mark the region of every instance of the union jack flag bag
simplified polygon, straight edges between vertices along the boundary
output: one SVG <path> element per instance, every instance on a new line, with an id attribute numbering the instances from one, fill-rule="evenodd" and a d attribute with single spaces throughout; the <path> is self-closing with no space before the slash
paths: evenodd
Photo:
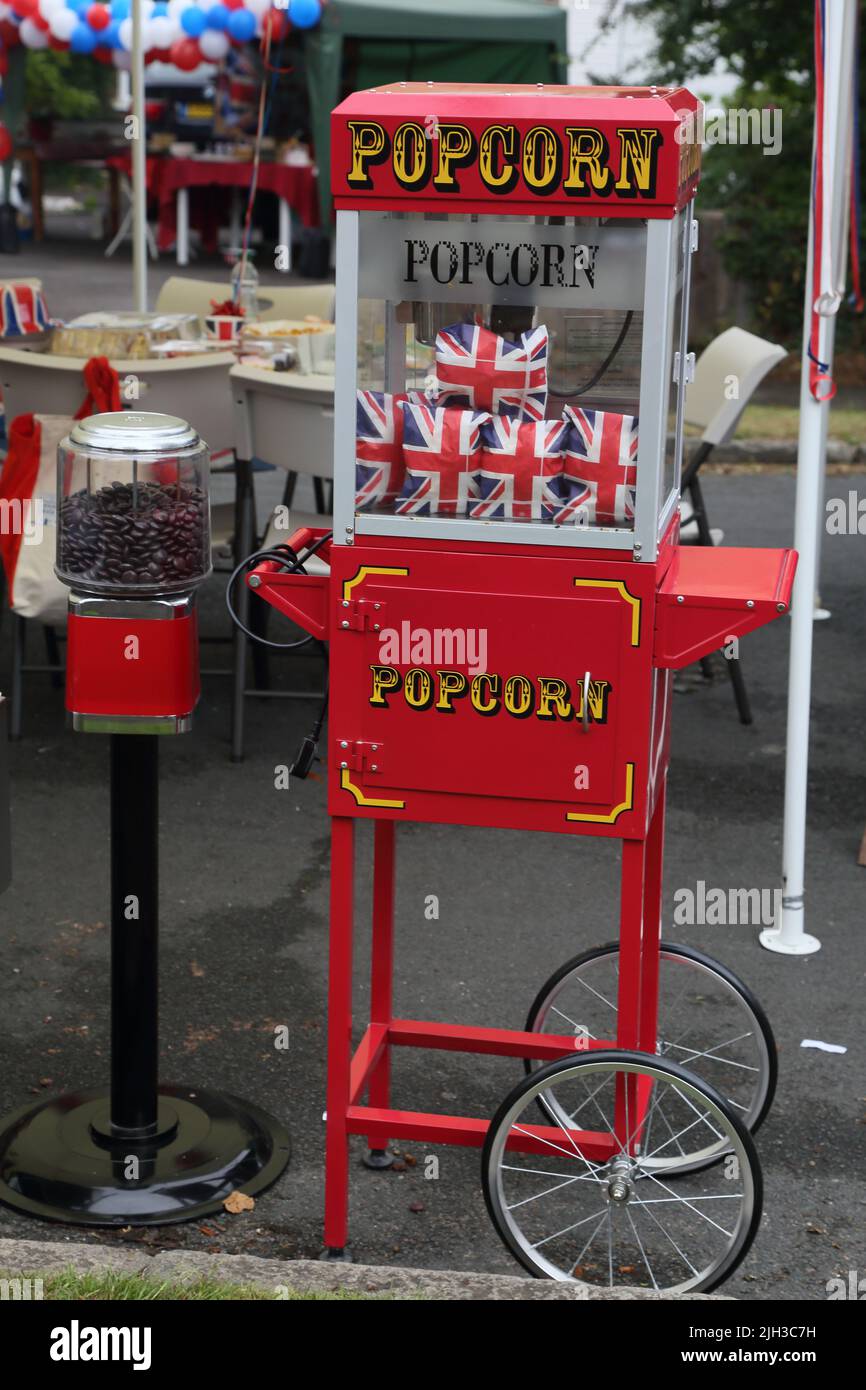
<path id="1" fill-rule="evenodd" d="M 565 406 L 564 419 L 569 426 L 561 485 L 562 505 L 553 519 L 559 523 L 570 522 L 602 526 L 625 526 L 633 524 L 637 473 L 638 417 Z"/>
<path id="2" fill-rule="evenodd" d="M 393 503 L 401 491 L 405 474 L 403 458 L 403 420 L 402 403 L 424 401 L 425 397 L 413 391 L 401 395 L 367 390 L 357 390 L 356 455 L 356 510 L 362 510 Z"/>
<path id="3" fill-rule="evenodd" d="M 476 476 L 478 500 L 470 504 L 469 514 L 472 518 L 551 521 L 562 506 L 560 483 L 564 460 L 564 449 L 569 427 L 564 420 L 532 423 L 497 415 L 481 427 L 482 445 L 479 470 Z"/>
<path id="4" fill-rule="evenodd" d="M 0 283 L 0 336 L 7 338 L 21 337 L 47 329 L 50 325 L 43 296 L 38 284 L 33 282 L 7 282 Z"/>
<path id="5" fill-rule="evenodd" d="M 393 502 L 399 494 L 404 476 L 402 444 L 403 418 L 400 402 L 403 398 L 387 393 L 358 389 L 357 396 L 356 458 L 356 509 L 364 510 L 378 504 Z"/>
<path id="6" fill-rule="evenodd" d="M 404 421 L 403 452 L 406 474 L 401 495 L 394 508 L 396 515 L 443 516 L 466 516 L 469 501 L 477 497 L 476 475 L 481 447 L 481 428 L 490 416 L 482 412 L 408 402 L 402 405 Z"/>
<path id="7" fill-rule="evenodd" d="M 477 324 L 459 323 L 440 332 L 436 340 L 436 370 L 440 404 L 462 407 L 515 417 L 528 421 L 542 421 L 545 417 L 547 396 L 548 330 L 543 325 L 521 335 L 519 342 L 511 342 Z"/>

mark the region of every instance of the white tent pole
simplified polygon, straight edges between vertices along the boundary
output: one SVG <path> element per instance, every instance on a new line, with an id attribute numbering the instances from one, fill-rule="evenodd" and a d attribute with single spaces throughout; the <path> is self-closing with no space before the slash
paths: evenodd
<path id="1" fill-rule="evenodd" d="M 839 292 L 844 296 L 849 242 L 849 215 L 853 138 L 853 108 L 849 109 L 847 127 L 842 122 L 843 113 L 837 105 L 827 112 L 828 133 L 833 155 L 833 186 L 836 191 L 831 212 L 832 257 Z M 832 616 L 821 601 L 821 555 L 827 515 L 821 506 L 816 517 L 818 547 L 815 578 L 815 619 L 822 620 Z M 821 480 L 820 495 L 823 500 L 826 494 L 827 440 L 829 429 L 830 411 L 824 412 L 824 433 L 821 454 Z M 853 47 L 856 29 L 852 18 L 850 31 L 843 28 L 841 35 L 843 45 L 847 43 Z"/>
<path id="2" fill-rule="evenodd" d="M 134 138 L 132 142 L 132 208 L 134 309 L 141 312 L 147 311 L 147 254 L 146 157 L 146 129 L 144 105 L 145 92 L 141 0 L 132 0 L 132 47 L 131 51 L 132 113 L 134 120 Z"/>
<path id="3" fill-rule="evenodd" d="M 820 949 L 820 941 L 805 931 L 805 858 L 814 600 L 819 552 L 816 519 L 823 511 L 823 490 L 829 401 L 816 402 L 809 388 L 809 347 L 813 297 L 813 210 L 810 204 L 800 401 L 800 420 L 794 545 L 800 555 L 792 599 L 783 849 L 783 882 L 780 921 L 760 934 L 761 944 L 772 951 L 793 955 L 810 954 Z M 828 119 L 827 130 L 833 141 L 831 148 L 848 145 L 852 114 L 855 15 L 857 0 L 841 0 L 827 7 L 825 41 L 825 93 L 835 98 L 831 124 Z M 832 376 L 835 317 L 831 315 L 819 317 L 818 356 Z M 825 169 L 825 177 L 832 182 L 824 194 L 832 199 L 831 226 L 839 226 L 839 201 L 847 192 L 847 179 L 833 177 L 834 170 Z M 837 259 L 834 264 L 838 280 L 843 272 Z"/>

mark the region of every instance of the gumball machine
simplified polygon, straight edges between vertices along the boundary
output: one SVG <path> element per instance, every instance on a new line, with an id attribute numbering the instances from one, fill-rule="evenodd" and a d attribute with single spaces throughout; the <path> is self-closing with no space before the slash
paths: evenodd
<path id="1" fill-rule="evenodd" d="M 189 727 L 199 691 L 195 589 L 211 571 L 207 447 L 185 421 L 164 415 L 118 412 L 78 421 L 58 450 L 58 577 L 70 586 L 67 706 L 76 731 L 119 733 L 126 729 L 154 733 L 182 732 Z"/>
<path id="2" fill-rule="evenodd" d="M 79 420 L 58 448 L 57 574 L 69 588 L 66 706 L 72 727 L 79 732 L 108 735 L 110 743 L 111 857 L 111 1087 L 48 1098 L 0 1121 L 0 1200 L 33 1216 L 87 1225 L 153 1225 L 192 1219 L 217 1210 L 234 1189 L 255 1194 L 273 1182 L 289 1160 L 289 1138 L 280 1124 L 255 1106 L 220 1092 L 158 1083 L 158 752 L 160 737 L 189 732 L 200 689 L 195 589 L 210 573 L 209 458 L 207 446 L 185 420 L 160 414 L 116 412 Z"/>

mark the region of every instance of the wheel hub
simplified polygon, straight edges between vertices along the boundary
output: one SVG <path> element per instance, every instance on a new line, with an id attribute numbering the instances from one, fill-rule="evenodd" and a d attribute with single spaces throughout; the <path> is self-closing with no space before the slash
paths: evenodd
<path id="1" fill-rule="evenodd" d="M 608 1171 L 607 1193 L 609 1202 L 620 1204 L 628 1202 L 632 1195 L 632 1179 L 634 1164 L 625 1156 L 619 1156 L 609 1164 Z"/>

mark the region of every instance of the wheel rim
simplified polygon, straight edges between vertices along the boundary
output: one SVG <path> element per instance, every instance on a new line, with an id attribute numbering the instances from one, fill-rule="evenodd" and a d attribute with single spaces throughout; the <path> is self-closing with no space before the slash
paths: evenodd
<path id="1" fill-rule="evenodd" d="M 760 1217 L 761 1180 L 751 1136 L 718 1094 L 682 1068 L 631 1053 L 600 1053 L 580 1059 L 565 1058 L 522 1082 L 500 1108 L 488 1134 L 483 1161 L 485 1193 L 493 1222 L 506 1245 L 534 1274 L 559 1280 L 579 1279 L 611 1288 L 640 1285 L 660 1291 L 683 1293 L 716 1287 L 746 1254 Z M 627 1085 L 628 1076 L 649 1087 L 645 1115 L 651 1116 L 658 1097 L 664 1095 L 669 1117 L 702 1148 L 706 1146 L 701 1130 L 721 1137 L 730 1155 L 723 1168 L 697 1171 L 672 1188 L 647 1161 L 655 1153 L 635 1115 L 637 1087 Z M 555 1088 L 557 1105 L 575 1116 L 572 1124 L 555 1123 L 555 1136 L 540 1140 L 538 1154 L 506 1148 L 508 1141 L 520 1143 L 539 1133 L 536 1104 Z M 615 1153 L 603 1163 L 581 1128 L 610 1137 Z"/>
<path id="2" fill-rule="evenodd" d="M 719 1091 L 749 1130 L 754 1131 L 766 1113 L 774 1076 L 774 1058 L 765 1034 L 766 1027 L 733 977 L 708 959 L 673 946 L 663 946 L 660 953 L 658 1046 L 656 1055 L 678 1063 Z M 601 1043 L 616 1037 L 619 950 L 616 946 L 588 954 L 542 992 L 533 1008 L 526 1028 L 530 1031 L 569 1034 Z M 691 1171 L 694 1165 L 715 1162 L 727 1151 L 721 1143 L 709 1144 L 704 1153 L 667 1154 L 657 1167 L 680 1172 Z M 555 1123 L 565 1118 L 553 1095 L 541 1100 L 542 1107 Z M 527 1072 L 537 1071 L 541 1063 L 528 1062 Z M 657 1114 L 657 1123 L 664 1126 L 664 1112 Z"/>

